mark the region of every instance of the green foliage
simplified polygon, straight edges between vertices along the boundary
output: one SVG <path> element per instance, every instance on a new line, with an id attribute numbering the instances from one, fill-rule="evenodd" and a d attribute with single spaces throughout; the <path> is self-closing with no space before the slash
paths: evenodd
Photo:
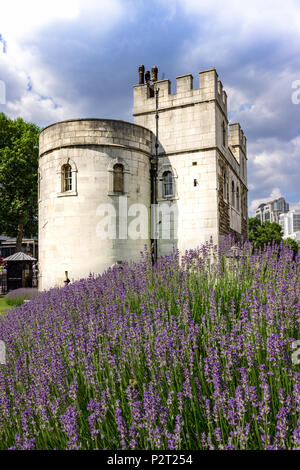
<path id="1" fill-rule="evenodd" d="M 294 240 L 290 238 L 288 238 L 284 240 L 284 244 L 289 246 L 293 251 L 295 255 L 298 253 L 299 246 L 297 242 Z"/>
<path id="2" fill-rule="evenodd" d="M 21 226 L 25 236 L 37 235 L 37 180 L 38 158 L 38 143 L 39 129 L 35 124 L 25 122 L 21 117 L 14 120 L 9 119 L 6 115 L 0 112 L 0 197 L 1 201 L 0 210 L 0 233 L 9 236 L 17 236 L 18 230 Z"/>
<path id="3" fill-rule="evenodd" d="M 262 225 L 258 218 L 249 219 L 249 238 L 250 242 L 254 244 L 256 248 L 265 247 L 263 246 L 273 242 L 279 244 L 282 239 L 282 229 L 280 225 L 274 222 L 264 222 Z"/>
<path id="4" fill-rule="evenodd" d="M 19 306 L 23 304 L 25 299 L 24 297 L 17 297 L 13 298 L 5 298 L 7 305 L 12 306 Z"/>
<path id="5" fill-rule="evenodd" d="M 250 233 L 253 232 L 253 235 L 258 228 L 259 227 L 261 227 L 261 222 L 259 218 L 255 217 L 254 218 L 250 218 L 248 222 L 249 231 L 249 235 L 250 237 Z"/>
<path id="6" fill-rule="evenodd" d="M 260 219 L 254 217 L 249 219 L 249 241 L 257 248 L 263 248 L 265 245 L 274 243 L 278 244 L 283 243 L 283 245 L 287 245 L 293 250 L 295 255 L 298 253 L 298 243 L 290 238 L 283 240 L 282 235 L 282 227 L 278 224 L 274 222 L 273 223 L 267 222 L 261 223 Z"/>
<path id="7" fill-rule="evenodd" d="M 0 297 L 0 317 L 2 313 L 6 310 L 11 308 L 10 304 L 9 306 L 6 299 L 2 297 L 1 299 Z"/>

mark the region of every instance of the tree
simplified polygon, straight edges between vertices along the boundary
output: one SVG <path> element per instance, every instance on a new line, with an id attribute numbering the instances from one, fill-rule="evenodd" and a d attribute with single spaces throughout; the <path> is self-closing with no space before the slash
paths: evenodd
<path id="1" fill-rule="evenodd" d="M 282 240 L 283 244 L 289 246 L 297 255 L 298 249 L 298 244 L 294 240 L 290 239 L 283 240 L 283 235 L 282 227 L 278 224 L 274 222 L 267 222 L 261 223 L 260 219 L 256 218 L 249 218 L 249 241 L 257 248 L 263 248 L 265 245 L 273 243 L 280 244 Z"/>
<path id="2" fill-rule="evenodd" d="M 253 218 L 249 218 L 248 223 L 249 239 L 252 243 L 255 240 L 258 232 L 258 227 L 261 227 L 261 221 L 259 218 L 255 217 Z"/>
<path id="3" fill-rule="evenodd" d="M 14 120 L 9 119 L 4 113 L 0 113 L 0 233 L 9 236 L 16 237 L 16 252 L 21 251 L 22 241 L 23 235 L 28 236 L 32 236 L 37 234 L 37 214 L 38 210 L 37 199 L 38 144 L 39 128 L 34 123 L 25 122 L 21 117 Z"/>
<path id="4" fill-rule="evenodd" d="M 294 252 L 294 256 L 296 256 L 298 252 L 299 246 L 295 239 L 288 238 L 284 240 L 284 244 L 288 245 L 293 251 Z"/>

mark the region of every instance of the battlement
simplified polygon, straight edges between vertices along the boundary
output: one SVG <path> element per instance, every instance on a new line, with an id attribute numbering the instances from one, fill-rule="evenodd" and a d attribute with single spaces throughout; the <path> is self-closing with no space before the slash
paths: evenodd
<path id="1" fill-rule="evenodd" d="M 199 88 L 193 88 L 193 76 L 190 74 L 183 75 L 176 77 L 176 91 L 173 95 L 171 92 L 171 83 L 169 79 L 157 80 L 157 68 L 152 68 L 156 70 L 156 75 L 152 76 L 152 80 L 150 80 L 150 71 L 144 72 L 144 66 L 140 66 L 139 73 L 139 85 L 134 86 L 134 116 L 135 116 L 155 111 L 155 90 L 158 89 L 159 105 L 159 110 L 173 108 L 177 106 L 185 106 L 203 102 L 216 101 L 227 117 L 227 95 L 222 84 L 218 79 L 218 75 L 215 68 L 199 72 Z"/>
<path id="2" fill-rule="evenodd" d="M 229 129 L 228 144 L 230 146 L 234 149 L 233 150 L 237 147 L 240 147 L 246 157 L 246 148 L 247 140 L 241 127 L 239 123 L 234 123 L 229 125 Z"/>

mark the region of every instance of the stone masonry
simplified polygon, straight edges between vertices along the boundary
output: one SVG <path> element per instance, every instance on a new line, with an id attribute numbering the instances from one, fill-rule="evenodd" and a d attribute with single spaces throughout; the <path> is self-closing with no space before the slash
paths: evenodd
<path id="1" fill-rule="evenodd" d="M 41 290 L 63 285 L 67 275 L 71 281 L 85 277 L 92 273 L 101 273 L 114 264 L 126 260 L 138 260 L 145 245 L 149 248 L 153 233 L 158 233 L 157 256 L 166 254 L 177 247 L 182 255 L 185 250 L 197 247 L 212 237 L 216 243 L 226 234 L 232 234 L 238 239 L 247 236 L 247 162 L 246 139 L 239 124 L 229 124 L 227 114 L 227 97 L 215 69 L 199 72 L 199 88 L 193 88 L 193 78 L 190 74 L 177 77 L 176 93 L 172 94 L 170 80 L 157 80 L 157 68 L 152 68 L 152 75 L 141 66 L 139 72 L 139 85 L 134 86 L 134 124 L 110 119 L 75 119 L 54 124 L 47 127 L 40 133 L 39 182 L 39 286 Z M 124 167 L 124 184 L 123 199 L 129 207 L 136 204 L 145 207 L 149 213 L 149 228 L 136 239 L 119 235 L 121 221 L 128 206 L 120 205 L 120 195 L 113 192 L 113 170 L 115 163 Z M 117 216 L 117 236 L 102 240 L 97 234 L 98 223 L 104 215 L 103 209 L 112 206 Z M 65 191 L 62 185 L 62 167 L 70 165 L 72 172 L 72 187 Z M 164 195 L 163 186 L 165 172 L 172 172 L 172 195 Z M 167 231 L 161 211 L 167 207 L 171 211 L 171 232 Z M 150 205 L 154 198 L 158 211 L 157 219 L 150 219 Z M 156 124 L 158 120 L 157 160 L 155 156 Z M 128 223 L 136 220 L 133 211 L 128 218 Z M 157 164 L 153 173 L 153 162 Z M 172 223 L 177 216 L 177 224 Z"/>

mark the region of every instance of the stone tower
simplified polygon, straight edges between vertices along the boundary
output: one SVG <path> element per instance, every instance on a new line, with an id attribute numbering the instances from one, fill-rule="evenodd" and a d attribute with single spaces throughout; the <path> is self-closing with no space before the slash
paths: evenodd
<path id="1" fill-rule="evenodd" d="M 200 245 L 212 236 L 217 243 L 221 236 L 231 233 L 238 237 L 247 237 L 247 172 L 246 139 L 238 123 L 229 125 L 227 114 L 227 97 L 215 69 L 200 72 L 200 81 L 199 88 L 193 88 L 193 76 L 189 74 L 177 77 L 176 94 L 171 94 L 171 82 L 167 79 L 157 81 L 157 69 L 151 84 L 148 79 L 145 84 L 141 75 L 142 65 L 139 70 L 139 85 L 134 86 L 134 122 L 158 134 L 158 146 L 156 196 L 158 205 L 167 204 L 177 210 L 178 217 L 177 234 L 173 240 L 162 238 L 158 239 L 158 255 L 169 253 L 173 246 L 182 252 Z M 164 193 L 165 177 L 172 181 L 170 194 Z M 161 223 L 159 214 L 155 223 L 160 228 Z M 154 140 L 151 153 L 155 154 Z"/>
<path id="2" fill-rule="evenodd" d="M 138 260 L 145 244 L 149 247 L 149 233 L 138 239 L 128 237 L 124 227 L 121 231 L 122 218 L 129 214 L 126 224 L 131 222 L 135 214 L 127 210 L 127 205 L 133 207 L 137 204 L 150 208 L 150 163 L 152 139 L 152 132 L 134 124 L 121 121 L 102 119 L 78 119 L 56 123 L 45 128 L 40 134 L 39 155 L 39 289 L 43 290 L 56 286 L 63 286 L 67 276 L 71 281 L 82 278 L 88 277 L 90 273 L 101 273 L 114 264 L 124 260 Z M 104 238 L 99 225 L 106 218 L 108 231 Z M 116 179 L 116 188 L 114 184 L 114 172 L 121 170 L 122 181 Z"/>
<path id="3" fill-rule="evenodd" d="M 246 139 L 238 123 L 229 125 L 227 114 L 227 97 L 215 69 L 200 72 L 199 88 L 193 88 L 193 75 L 178 76 L 176 93 L 172 95 L 170 80 L 158 80 L 158 67 L 152 67 L 152 74 L 140 65 L 139 72 L 139 84 L 134 87 L 134 123 L 107 119 L 75 119 L 53 124 L 45 128 L 40 134 L 39 159 L 39 286 L 41 290 L 64 285 L 67 279 L 72 281 L 86 277 L 91 273 L 101 273 L 114 264 L 126 260 L 139 260 L 141 250 L 153 243 L 157 257 L 167 253 L 177 247 L 182 255 L 186 249 L 195 248 L 212 237 L 217 243 L 223 235 L 231 233 L 238 237 L 247 236 L 247 170 Z M 103 220 L 105 220 L 105 233 L 103 237 Z M 151 211 L 151 205 L 158 210 Z"/>

